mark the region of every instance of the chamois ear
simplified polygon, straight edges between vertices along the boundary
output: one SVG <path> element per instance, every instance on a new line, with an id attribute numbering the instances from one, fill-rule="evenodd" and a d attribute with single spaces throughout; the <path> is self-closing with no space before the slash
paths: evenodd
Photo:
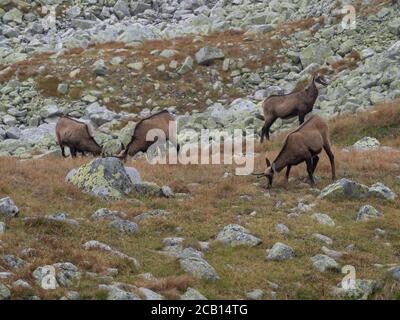
<path id="1" fill-rule="evenodd" d="M 271 165 L 271 164 L 270 160 L 266 157 L 265 158 L 266 164 L 269 168 Z"/>

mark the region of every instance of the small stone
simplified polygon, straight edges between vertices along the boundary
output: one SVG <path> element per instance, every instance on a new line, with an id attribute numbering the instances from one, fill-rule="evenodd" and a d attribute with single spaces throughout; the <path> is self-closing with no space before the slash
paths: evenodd
<path id="1" fill-rule="evenodd" d="M 335 224 L 333 220 L 326 214 L 320 213 L 316 213 L 311 216 L 313 220 L 314 220 L 321 224 L 333 227 Z"/>
<path id="2" fill-rule="evenodd" d="M 178 71 L 179 74 L 182 75 L 183 75 L 189 72 L 193 69 L 193 65 L 194 63 L 193 58 L 189 56 L 184 61 L 182 65 Z"/>
<path id="3" fill-rule="evenodd" d="M 276 231 L 281 234 L 284 235 L 288 235 L 290 231 L 289 232 L 289 228 L 286 225 L 282 224 L 277 224 L 275 227 Z"/>
<path id="4" fill-rule="evenodd" d="M 356 220 L 359 221 L 365 221 L 371 219 L 369 218 L 374 218 L 381 217 L 382 215 L 382 213 L 375 209 L 373 206 L 369 205 L 365 205 L 363 206 L 362 206 L 357 214 Z"/>
<path id="5" fill-rule="evenodd" d="M 285 244 L 278 242 L 274 244 L 274 245 L 267 253 L 266 259 L 272 261 L 281 261 L 289 259 L 294 257 L 295 255 L 293 249 L 289 246 Z"/>
<path id="6" fill-rule="evenodd" d="M 9 289 L 4 285 L 0 283 L 0 300 L 10 299 L 9 298 L 11 297 L 11 293 Z"/>
<path id="7" fill-rule="evenodd" d="M 333 240 L 330 238 L 326 236 L 321 234 L 315 233 L 314 235 L 313 233 L 313 238 L 314 238 L 325 243 L 329 245 L 333 244 Z"/>
<path id="8" fill-rule="evenodd" d="M 335 271 L 339 271 L 339 266 L 337 262 L 333 259 L 330 257 L 326 255 L 318 254 L 311 258 L 311 259 L 316 270 L 320 272 Z"/>
<path id="9" fill-rule="evenodd" d="M 224 59 L 225 56 L 221 49 L 213 47 L 204 47 L 198 51 L 195 56 L 197 63 L 201 65 L 210 65 L 213 61 L 221 59 Z"/>
<path id="10" fill-rule="evenodd" d="M 0 234 L 4 233 L 6 230 L 6 224 L 4 222 L 0 222 Z"/>
<path id="11" fill-rule="evenodd" d="M 341 298 L 352 299 L 360 299 L 365 300 L 376 291 L 379 287 L 378 283 L 374 280 L 358 279 L 356 279 L 355 286 L 355 288 L 351 289 L 345 289 L 340 287 L 338 288 L 334 288 L 333 290 L 333 294 Z"/>
<path id="12" fill-rule="evenodd" d="M 378 182 L 379 183 L 376 183 L 369 188 L 368 193 L 371 196 L 375 196 L 375 197 L 393 201 L 394 200 L 397 198 L 397 195 L 389 188 L 382 183 Z"/>
<path id="13" fill-rule="evenodd" d="M 328 248 L 324 246 L 323 246 L 321 250 L 323 251 L 323 253 L 332 258 L 335 259 L 341 258 L 343 255 L 343 253 L 341 252 L 335 251 Z"/>
<path id="14" fill-rule="evenodd" d="M 215 270 L 207 261 L 200 257 L 193 256 L 189 256 L 180 260 L 180 264 L 183 270 L 191 274 L 195 278 L 212 282 L 218 281 L 220 278 Z"/>
<path id="15" fill-rule="evenodd" d="M 262 299 L 264 295 L 264 291 L 260 289 L 256 289 L 246 293 L 246 297 L 251 300 L 262 300 Z"/>
<path id="16" fill-rule="evenodd" d="M 260 239 L 250 234 L 249 230 L 248 230 L 243 227 L 239 225 L 234 224 L 230 224 L 223 229 L 217 236 L 216 240 L 233 247 L 240 246 L 244 246 L 253 247 L 258 245 L 262 242 Z"/>
<path id="17" fill-rule="evenodd" d="M 59 84 L 57 88 L 57 92 L 63 95 L 67 94 L 68 92 L 68 84 L 62 83 L 60 84 Z"/>
<path id="18" fill-rule="evenodd" d="M 318 198 L 323 199 L 323 198 L 334 199 L 342 197 L 360 199 L 368 197 L 368 187 L 345 178 L 343 178 L 332 184 L 324 188 L 321 192 Z"/>
<path id="19" fill-rule="evenodd" d="M 18 208 L 12 200 L 11 198 L 7 197 L 6 198 L 0 199 L 0 214 L 1 216 L 10 217 L 15 217 L 19 214 L 19 210 Z"/>
<path id="20" fill-rule="evenodd" d="M 126 218 L 126 214 L 124 212 L 116 211 L 112 211 L 108 209 L 104 208 L 97 210 L 91 217 L 92 220 L 102 220 L 104 219 L 109 220 L 122 219 Z"/>
<path id="21" fill-rule="evenodd" d="M 388 273 L 394 280 L 399 281 L 400 281 L 400 266 L 396 266 L 391 268 L 388 270 Z"/>
<path id="22" fill-rule="evenodd" d="M 144 296 L 146 301 L 147 300 L 153 300 L 151 301 L 158 300 L 164 300 L 165 298 L 161 295 L 147 288 L 138 288 L 138 289 Z"/>
<path id="23" fill-rule="evenodd" d="M 15 269 L 19 269 L 23 267 L 27 264 L 24 260 L 16 256 L 12 255 L 5 255 L 1 258 L 5 265 L 6 265 L 10 268 Z"/>
<path id="24" fill-rule="evenodd" d="M 144 65 L 143 64 L 142 62 L 138 62 L 134 63 L 131 63 L 127 65 L 128 68 L 135 71 L 140 71 L 142 70 Z"/>
<path id="25" fill-rule="evenodd" d="M 110 225 L 115 229 L 121 233 L 131 234 L 136 233 L 139 231 L 139 228 L 137 224 L 133 222 L 127 220 L 123 220 L 117 219 L 119 220 L 114 220 Z"/>
<path id="26" fill-rule="evenodd" d="M 189 287 L 183 295 L 181 295 L 180 300 L 207 300 L 207 298 L 198 291 L 195 289 Z"/>
<path id="27" fill-rule="evenodd" d="M 13 282 L 12 286 L 15 288 L 19 288 L 28 289 L 28 290 L 32 289 L 31 285 L 25 281 L 21 279 L 19 279 L 14 282 Z"/>
<path id="28" fill-rule="evenodd" d="M 354 149 L 358 151 L 361 151 L 374 150 L 380 147 L 380 142 L 375 138 L 369 137 L 365 137 L 355 143 L 352 147 Z"/>

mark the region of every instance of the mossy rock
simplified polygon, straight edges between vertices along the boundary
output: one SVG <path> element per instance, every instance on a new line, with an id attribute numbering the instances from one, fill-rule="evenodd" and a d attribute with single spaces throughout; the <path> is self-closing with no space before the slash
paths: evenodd
<path id="1" fill-rule="evenodd" d="M 81 166 L 70 180 L 72 184 L 77 186 L 81 190 L 86 193 L 89 193 L 102 198 L 118 199 L 129 194 L 133 189 L 133 184 L 121 161 L 116 158 L 98 158 L 85 165 Z"/>

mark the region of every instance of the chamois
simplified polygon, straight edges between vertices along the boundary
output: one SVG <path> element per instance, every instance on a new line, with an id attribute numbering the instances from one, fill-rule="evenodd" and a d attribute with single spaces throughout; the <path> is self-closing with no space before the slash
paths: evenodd
<path id="1" fill-rule="evenodd" d="M 160 130 L 164 133 L 166 141 L 171 141 L 177 148 L 179 153 L 179 146 L 177 143 L 176 132 L 173 132 L 172 136 L 170 136 L 170 125 L 175 124 L 175 120 L 174 116 L 170 114 L 168 110 L 163 110 L 139 121 L 136 126 L 131 140 L 124 150 L 119 154 L 118 158 L 125 160 L 127 159 L 128 155 L 132 157 L 139 152 L 146 152 L 151 145 L 155 143 L 158 139 L 158 137 L 147 137 L 147 136 L 151 130 Z M 153 138 L 153 141 L 147 141 L 147 138 Z"/>
<path id="2" fill-rule="evenodd" d="M 318 116 L 312 116 L 312 117 L 296 129 L 289 133 L 280 152 L 272 164 L 270 162 L 267 157 L 265 159 L 267 167 L 264 173 L 254 175 L 261 177 L 263 176 L 267 177 L 268 181 L 267 189 L 272 186 L 274 174 L 281 171 L 286 167 L 286 184 L 288 182 L 290 171 L 292 166 L 297 165 L 305 161 L 311 185 L 315 185 L 314 175 L 319 159 L 319 155 L 323 148 L 328 156 L 331 164 L 332 180 L 336 180 L 335 163 L 333 154 L 331 150 L 328 124 Z"/>
<path id="3" fill-rule="evenodd" d="M 268 141 L 270 128 L 278 118 L 286 119 L 298 116 L 299 118 L 299 123 L 302 124 L 306 115 L 313 110 L 314 104 L 318 96 L 318 88 L 316 84 L 320 84 L 323 86 L 327 86 L 328 84 L 324 76 L 318 75 L 314 75 L 311 82 L 304 90 L 284 95 L 274 95 L 267 98 L 263 103 L 264 122 L 265 122 L 261 132 L 261 144 L 264 140 L 264 136 Z"/>
<path id="4" fill-rule="evenodd" d="M 85 123 L 76 120 L 65 116 L 62 116 L 58 121 L 56 125 L 56 135 L 63 157 L 67 157 L 65 154 L 65 147 L 69 147 L 71 156 L 74 158 L 76 157 L 78 152 L 84 156 L 85 152 L 91 153 L 95 156 L 98 156 L 102 154 L 102 147 L 96 142 L 91 133 L 89 126 Z"/>

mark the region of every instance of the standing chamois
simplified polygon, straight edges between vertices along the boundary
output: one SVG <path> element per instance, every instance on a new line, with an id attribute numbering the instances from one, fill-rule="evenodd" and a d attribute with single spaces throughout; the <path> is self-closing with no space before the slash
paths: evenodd
<path id="1" fill-rule="evenodd" d="M 77 156 L 77 153 L 82 153 L 83 156 L 86 152 L 91 153 L 95 156 L 98 156 L 102 154 L 102 147 L 96 142 L 91 133 L 89 126 L 85 123 L 76 120 L 65 116 L 62 116 L 58 121 L 56 127 L 56 135 L 58 142 L 62 152 L 62 157 L 67 157 L 65 154 L 65 147 L 69 147 L 71 156 L 74 158 Z"/>
<path id="2" fill-rule="evenodd" d="M 327 86 L 328 84 L 324 76 L 318 75 L 314 75 L 311 82 L 304 90 L 284 95 L 276 95 L 268 97 L 263 103 L 263 110 L 265 123 L 261 132 L 261 144 L 264 140 L 264 136 L 268 141 L 270 128 L 278 118 L 287 119 L 298 116 L 300 124 L 302 124 L 306 115 L 307 114 L 312 111 L 315 102 L 318 96 L 318 91 L 317 84 L 321 84 L 323 86 Z"/>
<path id="3" fill-rule="evenodd" d="M 127 159 L 128 155 L 132 157 L 139 152 L 147 152 L 148 148 L 153 144 L 158 141 L 158 137 L 147 137 L 151 130 L 161 130 L 163 133 L 166 141 L 171 141 L 177 148 L 179 153 L 179 146 L 177 143 L 176 130 L 172 130 L 173 132 L 171 137 L 170 134 L 170 125 L 176 125 L 176 121 L 173 115 L 170 114 L 168 110 L 163 110 L 146 118 L 139 121 L 136 126 L 131 140 L 124 150 L 119 154 L 118 158 L 125 160 Z M 147 141 L 147 138 L 152 138 L 152 141 Z"/>
<path id="4" fill-rule="evenodd" d="M 267 168 L 263 174 L 253 174 L 260 177 L 265 176 L 268 180 L 268 189 L 272 186 L 274 174 L 281 171 L 286 167 L 286 184 L 288 182 L 290 171 L 292 166 L 297 165 L 305 161 L 311 185 L 315 185 L 314 175 L 319 159 L 319 155 L 323 148 L 328 156 L 330 161 L 332 174 L 332 180 L 336 180 L 334 156 L 331 150 L 328 124 L 318 116 L 312 116 L 311 118 L 290 133 L 289 133 L 279 154 L 271 165 L 267 157 L 265 159 L 267 166 Z"/>

